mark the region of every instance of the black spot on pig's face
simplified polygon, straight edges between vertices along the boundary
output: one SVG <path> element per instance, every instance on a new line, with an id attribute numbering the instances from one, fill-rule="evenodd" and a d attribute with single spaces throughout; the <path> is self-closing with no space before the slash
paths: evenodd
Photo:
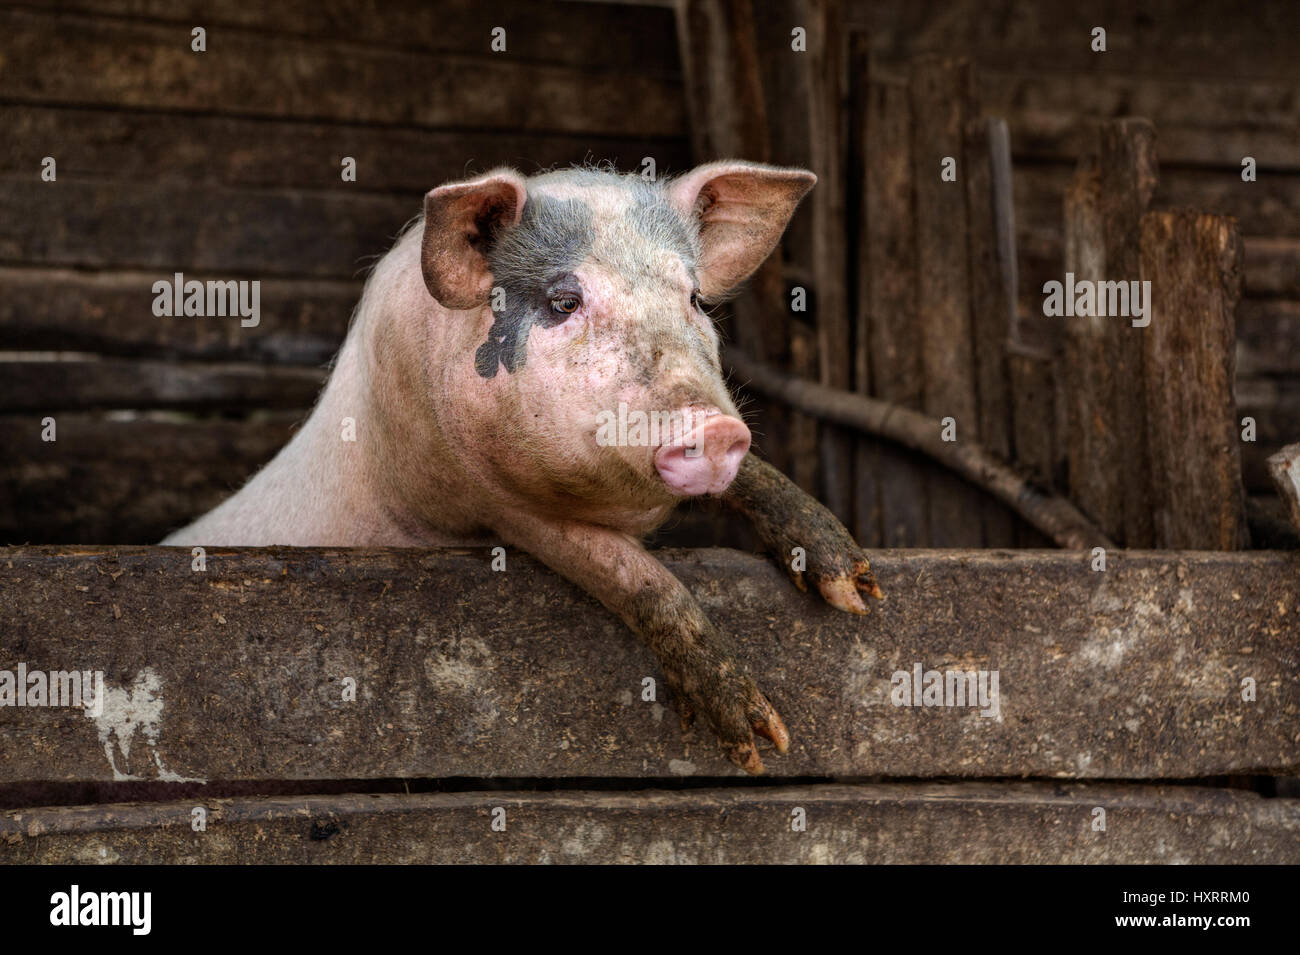
<path id="1" fill-rule="evenodd" d="M 493 378 L 501 366 L 510 374 L 524 365 L 529 331 L 534 324 L 552 325 L 564 320 L 564 314 L 552 308 L 552 297 L 573 282 L 572 273 L 590 252 L 594 236 L 591 208 L 579 199 L 561 199 L 534 193 L 526 202 L 519 225 L 499 238 L 488 257 L 493 280 L 492 304 L 494 320 L 486 341 L 476 351 L 475 368 L 480 377 Z"/>

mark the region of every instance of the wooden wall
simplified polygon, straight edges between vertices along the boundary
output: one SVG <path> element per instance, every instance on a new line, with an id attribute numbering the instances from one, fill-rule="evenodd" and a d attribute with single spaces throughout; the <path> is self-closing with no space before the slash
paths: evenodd
<path id="1" fill-rule="evenodd" d="M 1100 0 L 1086 4 L 1047 4 L 1026 0 L 954 0 L 948 3 L 907 0 L 845 0 L 845 23 L 868 31 L 874 69 L 886 75 L 902 74 L 916 54 L 934 52 L 969 56 L 976 69 L 977 94 L 984 113 L 1008 120 L 1014 163 L 1021 316 L 1042 321 L 1042 284 L 1063 275 L 1062 200 L 1066 185 L 1089 142 L 1088 121 L 1141 115 L 1155 123 L 1159 180 L 1151 208 L 1187 207 L 1236 217 L 1245 257 L 1245 293 L 1238 310 L 1238 412 L 1258 420 L 1258 442 L 1242 444 L 1243 478 L 1255 505 L 1278 510 L 1264 459 L 1300 434 L 1300 6 L 1270 2 L 1250 7 L 1209 0 Z M 1258 181 L 1242 182 L 1241 160 L 1248 155 L 1258 160 Z M 1107 29 L 1107 53 L 1090 50 L 1092 28 Z"/>
<path id="2" fill-rule="evenodd" d="M 61 4 L 0 4 L 0 318 L 0 521 L 0 542 L 149 542 L 213 505 L 279 449 L 311 404 L 357 300 L 366 267 L 384 252 L 431 186 L 506 162 L 530 172 L 554 164 L 611 159 L 630 169 L 652 155 L 661 170 L 680 170 L 689 160 L 673 15 L 664 9 L 514 0 L 503 4 L 291 0 L 276 4 L 79 0 Z M 261 325 L 241 329 L 238 319 L 154 317 L 151 285 L 180 271 L 188 278 L 255 279 L 262 281 Z M 50 415 L 57 421 L 57 442 L 42 442 L 40 421 Z M 491 29 L 506 27 L 507 52 L 491 52 Z M 206 28 L 206 53 L 191 51 L 192 27 Z M 342 157 L 356 158 L 356 182 L 341 179 Z M 56 159 L 57 181 L 39 178 L 45 156 Z"/>

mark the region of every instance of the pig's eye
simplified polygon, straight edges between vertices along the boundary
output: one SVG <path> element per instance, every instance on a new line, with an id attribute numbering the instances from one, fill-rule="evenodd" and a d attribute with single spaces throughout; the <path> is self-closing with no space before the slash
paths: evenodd
<path id="1" fill-rule="evenodd" d="M 551 308 L 553 312 L 566 315 L 571 314 L 577 310 L 581 305 L 581 301 L 577 296 L 569 295 L 562 295 L 551 300 Z"/>
<path id="2" fill-rule="evenodd" d="M 699 290 L 696 289 L 692 291 L 690 298 L 690 304 L 692 308 L 700 309 Z"/>

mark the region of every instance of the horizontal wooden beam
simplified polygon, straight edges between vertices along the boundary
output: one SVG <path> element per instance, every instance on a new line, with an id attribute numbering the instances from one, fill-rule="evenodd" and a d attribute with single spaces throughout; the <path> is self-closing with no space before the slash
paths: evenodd
<path id="1" fill-rule="evenodd" d="M 243 798 L 29 809 L 0 813 L 0 863 L 199 863 L 216 864 L 319 863 L 646 863 L 1111 864 L 1295 864 L 1300 861 L 1300 799 L 1266 799 L 1245 791 L 1105 784 L 968 784 L 836 785 L 724 788 L 629 792 L 486 792 Z M 204 830 L 195 832 L 196 807 L 204 807 Z"/>
<path id="2" fill-rule="evenodd" d="M 166 23 L 72 13 L 0 9 L 0 32 L 10 38 L 0 82 L 0 98 L 12 103 L 89 106 L 428 127 L 487 128 L 614 135 L 677 136 L 685 130 L 685 108 L 680 81 L 628 69 L 639 57 L 624 57 L 617 67 L 595 70 L 562 63 L 518 58 L 507 51 L 493 54 L 490 31 L 472 48 L 441 54 L 388 47 L 365 47 L 298 36 L 268 34 L 257 29 L 210 28 L 205 53 L 191 50 L 191 29 L 203 23 Z"/>
<path id="3" fill-rule="evenodd" d="M 312 406 L 328 375 L 323 369 L 293 366 L 282 367 L 245 363 L 168 362 L 114 358 L 50 356 L 50 360 L 0 360 L 0 412 L 26 411 L 44 415 L 64 410 L 169 408 L 211 412 L 234 409 L 304 409 Z"/>
<path id="4" fill-rule="evenodd" d="M 189 549 L 155 548 L 10 548 L 0 554 L 0 669 L 103 671 L 109 705 L 98 719 L 69 708 L 0 708 L 0 782 L 142 779 L 236 780 L 407 777 L 664 777 L 732 775 L 734 771 L 705 727 L 683 736 L 654 658 L 608 611 L 521 553 L 509 551 L 505 571 L 492 571 L 489 548 L 446 550 L 211 549 L 203 571 L 194 571 Z M 1103 572 L 1089 553 L 882 551 L 872 557 L 886 600 L 865 618 L 842 614 L 793 589 L 776 566 L 757 556 L 722 550 L 661 552 L 669 568 L 687 584 L 783 716 L 794 738 L 789 755 L 764 759 L 778 776 L 1186 778 L 1300 767 L 1300 684 L 1294 679 L 1300 553 L 1110 552 Z M 924 670 L 998 673 L 996 706 L 900 706 L 894 701 L 895 674 Z"/>
<path id="5" fill-rule="evenodd" d="M 260 412 L 238 419 L 165 411 L 59 412 L 0 415 L 0 524 L 0 544 L 96 541 L 103 542 L 152 543 L 225 499 L 286 444 L 308 411 Z M 54 417 L 56 441 L 42 440 L 44 418 Z"/>

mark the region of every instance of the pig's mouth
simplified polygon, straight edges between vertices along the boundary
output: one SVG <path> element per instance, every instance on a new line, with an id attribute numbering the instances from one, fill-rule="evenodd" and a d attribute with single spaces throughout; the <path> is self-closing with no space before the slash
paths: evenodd
<path id="1" fill-rule="evenodd" d="M 709 414 L 691 430 L 674 442 L 660 447 L 654 457 L 655 468 L 664 482 L 675 495 L 688 496 L 723 493 L 732 483 L 750 446 L 751 436 L 748 427 L 737 418 L 718 412 Z M 698 412 L 694 415 L 697 422 L 701 417 Z"/>

